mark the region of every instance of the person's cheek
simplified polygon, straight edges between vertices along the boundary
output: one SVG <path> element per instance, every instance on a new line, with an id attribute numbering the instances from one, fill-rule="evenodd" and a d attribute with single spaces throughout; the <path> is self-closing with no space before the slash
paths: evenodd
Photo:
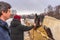
<path id="1" fill-rule="evenodd" d="M 8 12 L 7 17 L 8 18 L 10 18 L 10 14 Z"/>
<path id="2" fill-rule="evenodd" d="M 9 17 L 11 14 L 9 11 L 8 13 Z"/>

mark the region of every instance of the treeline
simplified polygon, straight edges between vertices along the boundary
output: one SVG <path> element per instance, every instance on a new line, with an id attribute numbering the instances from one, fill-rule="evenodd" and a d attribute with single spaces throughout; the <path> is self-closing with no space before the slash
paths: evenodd
<path id="1" fill-rule="evenodd" d="M 60 19 L 60 5 L 56 6 L 57 7 L 52 7 L 50 4 L 48 7 L 48 10 L 45 14 L 49 16 L 51 16 L 57 19 Z"/>
<path id="2" fill-rule="evenodd" d="M 60 5 L 53 7 L 50 5 L 47 8 L 44 9 L 44 12 L 39 14 L 38 16 L 42 15 L 42 16 L 48 15 L 48 16 L 51 16 L 55 18 L 60 19 Z M 22 18 L 30 18 L 30 19 L 33 19 L 34 18 L 35 14 L 31 14 L 31 15 L 21 15 L 22 16 Z M 14 16 L 14 14 L 11 15 L 12 18 Z M 13 13 L 16 13 L 13 11 Z M 37 13 L 36 14 L 37 14 Z"/>

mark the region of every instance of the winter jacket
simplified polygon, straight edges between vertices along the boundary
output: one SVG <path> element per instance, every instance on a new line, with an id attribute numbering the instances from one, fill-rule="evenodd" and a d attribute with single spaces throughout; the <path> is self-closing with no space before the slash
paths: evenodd
<path id="1" fill-rule="evenodd" d="M 0 19 L 0 40 L 10 40 L 10 35 L 9 37 L 10 34 L 9 29 L 7 23 L 3 21 Z"/>
<path id="2" fill-rule="evenodd" d="M 27 31 L 33 28 L 33 25 L 32 27 L 28 27 L 21 24 L 21 22 L 15 19 L 13 19 L 11 23 L 11 39 L 14 40 L 24 40 L 24 31 Z"/>

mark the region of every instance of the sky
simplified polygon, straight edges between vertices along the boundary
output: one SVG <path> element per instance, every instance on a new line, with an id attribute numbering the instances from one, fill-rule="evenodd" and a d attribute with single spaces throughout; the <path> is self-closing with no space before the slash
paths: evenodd
<path id="1" fill-rule="evenodd" d="M 60 5 L 60 0 L 0 0 L 0 1 L 4 1 L 9 3 L 10 5 L 11 3 L 12 9 L 17 10 L 17 14 L 21 15 L 26 14 L 38 13 L 39 14 L 45 11 L 43 10 L 46 9 L 48 5 L 52 5 L 54 7 L 58 5 Z"/>

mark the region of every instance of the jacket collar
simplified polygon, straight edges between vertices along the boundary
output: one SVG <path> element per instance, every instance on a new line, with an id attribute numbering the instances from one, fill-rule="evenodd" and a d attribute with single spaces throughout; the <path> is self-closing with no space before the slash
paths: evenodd
<path id="1" fill-rule="evenodd" d="M 0 25 L 3 26 L 7 25 L 8 24 L 4 21 L 0 19 Z"/>

